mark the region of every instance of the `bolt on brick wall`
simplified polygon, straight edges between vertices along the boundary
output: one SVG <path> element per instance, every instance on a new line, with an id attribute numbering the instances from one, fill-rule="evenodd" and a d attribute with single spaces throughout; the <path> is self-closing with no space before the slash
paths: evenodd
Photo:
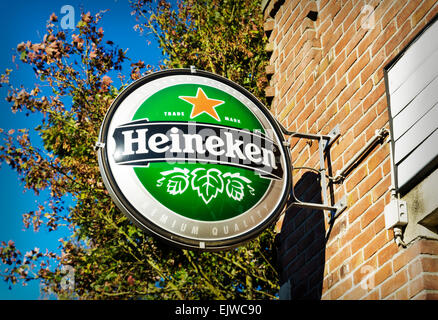
<path id="1" fill-rule="evenodd" d="M 280 1 L 270 0 L 264 9 L 265 31 L 269 41 L 267 49 L 271 56 L 266 72 L 270 81 L 265 93 L 271 102 L 271 111 L 284 127 L 292 131 L 327 134 L 338 124 L 342 135 L 331 147 L 330 153 L 332 172 L 339 170 L 375 135 L 375 131 L 384 127 L 390 129 L 383 68 L 438 14 L 437 0 L 372 0 L 368 1 L 348 0 L 290 0 Z M 394 241 L 393 231 L 385 229 L 383 210 L 390 200 L 391 169 L 389 143 L 383 143 L 378 145 L 353 169 L 342 183 L 333 185 L 334 204 L 345 195 L 348 207 L 335 221 L 333 225 L 329 225 L 323 211 L 290 208 L 277 224 L 279 233 L 277 237 L 280 275 L 280 282 L 291 284 L 291 298 L 354 299 L 411 299 L 437 298 L 437 256 L 426 257 L 419 248 L 423 240 L 411 245 L 407 249 L 399 248 Z M 292 163 L 296 167 L 318 167 L 319 160 L 317 143 L 291 138 Z M 319 181 L 304 170 L 295 170 L 293 179 L 298 187 L 297 199 L 317 200 Z M 402 265 L 397 262 L 410 252 L 417 253 Z M 438 245 L 432 241 L 426 245 L 431 248 L 428 252 L 437 252 Z"/>

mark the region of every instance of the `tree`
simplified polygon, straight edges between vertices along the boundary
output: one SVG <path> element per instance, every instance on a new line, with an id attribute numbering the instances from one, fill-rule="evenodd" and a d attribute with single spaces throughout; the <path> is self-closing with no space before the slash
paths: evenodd
<path id="1" fill-rule="evenodd" d="M 31 89 L 13 86 L 8 79 L 12 70 L 7 70 L 0 79 L 2 86 L 9 86 L 8 100 L 13 111 L 40 113 L 43 121 L 34 129 L 41 137 L 44 146 L 41 150 L 32 143 L 27 129 L 1 133 L 4 141 L 0 148 L 0 159 L 18 172 L 26 188 L 38 193 L 44 190 L 50 190 L 50 199 L 35 210 L 23 215 L 25 226 L 37 229 L 43 225 L 53 231 L 62 223 L 67 223 L 73 232 L 72 239 L 61 240 L 62 250 L 61 256 L 36 249 L 23 254 L 17 249 L 13 241 L 2 242 L 0 257 L 7 268 L 2 273 L 3 279 L 11 283 L 31 281 L 36 278 L 44 283 L 44 291 L 57 294 L 59 298 L 102 299 L 124 299 L 128 298 L 157 299 L 231 299 L 242 298 L 257 299 L 274 298 L 278 291 L 277 274 L 273 261 L 273 230 L 268 229 L 256 239 L 236 249 L 219 252 L 198 252 L 168 247 L 140 230 L 123 215 L 113 203 L 100 177 L 94 145 L 97 140 L 100 124 L 112 101 L 127 84 L 127 76 L 134 80 L 153 69 L 142 61 L 131 62 L 126 72 L 126 52 L 104 37 L 104 30 L 98 25 L 103 13 L 83 13 L 76 29 L 67 34 L 59 28 L 56 15 L 52 14 L 47 25 L 47 32 L 41 43 L 24 42 L 18 45 L 17 50 L 21 63 L 33 68 L 39 82 Z M 147 1 L 138 1 L 131 3 L 141 31 L 152 31 L 157 37 L 166 59 L 163 68 L 186 67 L 193 64 L 202 69 L 218 73 L 240 83 L 260 98 L 266 82 L 264 71 L 266 60 L 261 16 L 258 1 L 187 1 L 179 3 L 177 12 L 165 1 L 153 5 Z M 74 277 L 74 286 L 66 285 L 65 266 Z M 64 201 L 72 198 L 74 205 L 66 209 Z"/>

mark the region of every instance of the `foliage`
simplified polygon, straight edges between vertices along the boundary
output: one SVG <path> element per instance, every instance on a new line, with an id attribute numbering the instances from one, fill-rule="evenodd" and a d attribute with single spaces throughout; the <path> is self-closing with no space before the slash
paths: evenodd
<path id="1" fill-rule="evenodd" d="M 187 68 L 191 66 L 218 74 L 238 83 L 243 86 L 264 102 L 264 90 L 267 84 L 267 80 L 265 76 L 265 68 L 267 64 L 267 55 L 265 50 L 266 42 L 263 29 L 263 20 L 259 1 L 249 0 L 189 0 L 178 2 L 178 10 L 174 10 L 170 3 L 160 0 L 157 6 L 144 0 L 134 0 L 133 4 L 136 17 L 139 22 L 135 27 L 141 32 L 150 31 L 156 36 L 163 53 L 168 58 L 164 61 L 166 68 Z"/>
<path id="2" fill-rule="evenodd" d="M 0 245 L 0 257 L 5 267 L 0 275 L 9 283 L 26 282 L 36 279 L 44 283 L 44 291 L 54 293 L 60 298 L 99 299 L 247 299 L 274 298 L 278 291 L 277 273 L 273 265 L 273 231 L 269 229 L 256 239 L 236 249 L 218 252 L 199 252 L 170 248 L 138 229 L 115 206 L 102 182 L 94 149 L 101 121 L 114 98 L 126 85 L 126 74 L 134 81 L 153 68 L 140 61 L 130 63 L 130 71 L 125 71 L 129 61 L 124 50 L 105 38 L 103 29 L 99 25 L 102 14 L 83 13 L 76 29 L 68 34 L 59 28 L 56 15 L 52 14 L 47 25 L 47 32 L 41 43 L 23 42 L 16 47 L 21 63 L 33 68 L 38 80 L 34 88 L 14 87 L 9 80 L 11 70 L 7 70 L 0 78 L 1 85 L 9 88 L 7 99 L 13 111 L 42 114 L 42 122 L 34 129 L 42 139 L 43 148 L 39 149 L 31 141 L 28 128 L 1 133 L 4 141 L 0 148 L 0 160 L 18 172 L 26 188 L 38 194 L 44 190 L 50 190 L 50 199 L 36 210 L 23 215 L 24 225 L 38 230 L 42 225 L 53 231 L 63 224 L 67 224 L 73 232 L 72 239 L 60 240 L 62 252 L 60 256 L 50 252 L 41 253 L 37 248 L 23 255 L 12 241 Z M 168 3 L 151 4 L 146 1 L 136 1 L 132 6 L 139 23 L 136 28 L 145 31 L 150 29 L 157 37 L 166 57 L 165 68 L 185 67 L 193 64 L 200 68 L 221 74 L 242 84 L 260 98 L 265 83 L 264 72 L 265 57 L 262 24 L 258 1 L 197 1 L 187 0 L 180 4 L 176 13 Z M 74 267 L 74 289 L 65 285 L 65 264 Z M 73 199 L 73 206 L 65 208 L 65 198 Z"/>

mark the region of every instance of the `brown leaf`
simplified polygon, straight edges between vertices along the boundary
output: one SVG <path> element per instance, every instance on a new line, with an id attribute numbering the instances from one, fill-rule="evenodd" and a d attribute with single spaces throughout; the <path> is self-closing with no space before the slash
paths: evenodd
<path id="1" fill-rule="evenodd" d="M 58 17 L 54 14 L 56 13 L 52 13 L 52 15 L 50 17 L 50 21 L 55 22 L 59 21 L 58 20 Z"/>

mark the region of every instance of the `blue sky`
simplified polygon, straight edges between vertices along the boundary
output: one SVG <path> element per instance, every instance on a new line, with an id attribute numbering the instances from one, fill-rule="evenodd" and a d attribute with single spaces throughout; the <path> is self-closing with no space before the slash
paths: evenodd
<path id="1" fill-rule="evenodd" d="M 127 0 L 115 0 L 49 1 L 45 0 L 31 1 L 20 0 L 8 1 L 0 0 L 0 41 L 2 50 L 0 50 L 0 70 L 2 74 L 7 67 L 14 70 L 11 80 L 16 85 L 22 84 L 31 87 L 35 80 L 32 69 L 19 64 L 19 69 L 15 70 L 11 57 L 18 43 L 29 40 L 33 42 L 38 42 L 43 38 L 46 22 L 53 11 L 61 21 L 63 15 L 60 11 L 64 5 L 71 5 L 75 10 L 75 23 L 79 21 L 81 11 L 95 13 L 101 10 L 108 9 L 101 22 L 107 40 L 111 40 L 120 47 L 124 49 L 129 48 L 127 55 L 134 61 L 143 60 L 146 64 L 157 65 L 162 58 L 161 52 L 153 38 L 148 38 L 152 43 L 148 45 L 145 37 L 133 30 L 135 18 L 130 15 L 131 9 Z M 69 231 L 65 228 L 52 232 L 48 232 L 43 228 L 37 233 L 33 232 L 32 228 L 24 230 L 21 214 L 36 209 L 38 203 L 43 203 L 47 198 L 47 194 L 42 193 L 37 197 L 30 191 L 25 192 L 16 173 L 3 163 L 0 168 L 0 202 L 2 206 L 0 228 L 0 241 L 13 240 L 19 250 L 23 253 L 37 247 L 42 251 L 49 250 L 59 250 L 59 239 L 68 237 Z M 12 114 L 10 107 L 4 99 L 6 94 L 5 90 L 0 90 L 0 127 L 6 130 L 24 128 L 33 129 L 40 119 L 36 114 L 26 117 L 23 113 Z M 25 287 L 17 285 L 9 289 L 7 283 L 0 281 L 0 299 L 40 299 L 39 284 L 34 282 Z M 32 141 L 38 143 L 38 136 L 31 134 Z M 0 271 L 5 266 L 0 265 Z"/>

